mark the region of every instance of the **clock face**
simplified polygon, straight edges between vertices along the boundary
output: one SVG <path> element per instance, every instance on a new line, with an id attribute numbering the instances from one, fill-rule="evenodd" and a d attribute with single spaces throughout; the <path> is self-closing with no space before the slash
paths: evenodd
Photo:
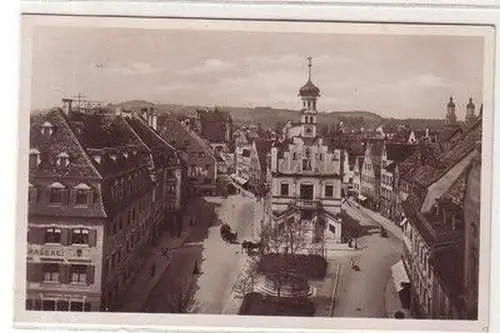
<path id="1" fill-rule="evenodd" d="M 308 134 L 312 134 L 313 133 L 313 129 L 310 127 L 306 127 L 305 129 L 305 133 Z"/>

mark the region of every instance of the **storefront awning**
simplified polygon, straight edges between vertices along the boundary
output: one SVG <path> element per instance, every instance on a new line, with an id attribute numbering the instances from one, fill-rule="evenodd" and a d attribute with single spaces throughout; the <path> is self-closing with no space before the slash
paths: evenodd
<path id="1" fill-rule="evenodd" d="M 396 264 L 391 267 L 392 275 L 395 286 L 396 291 L 399 292 L 403 289 L 404 289 L 403 284 L 408 283 L 410 282 L 407 274 L 406 269 L 401 259 Z"/>

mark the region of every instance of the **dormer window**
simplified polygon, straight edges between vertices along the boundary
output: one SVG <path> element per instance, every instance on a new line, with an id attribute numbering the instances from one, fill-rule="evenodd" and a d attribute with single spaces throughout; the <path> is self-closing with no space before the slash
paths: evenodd
<path id="1" fill-rule="evenodd" d="M 66 153 L 64 152 L 57 155 L 57 157 L 56 162 L 57 166 L 62 167 L 66 167 L 68 166 L 70 162 L 69 161 L 69 155 Z"/>
<path id="2" fill-rule="evenodd" d="M 65 186 L 58 182 L 55 182 L 49 186 L 50 195 L 49 198 L 51 204 L 61 204 L 63 201 L 64 196 Z"/>
<path id="3" fill-rule="evenodd" d="M 81 206 L 86 205 L 88 204 L 90 192 L 91 189 L 87 184 L 81 183 L 75 187 L 75 205 Z"/>
<path id="4" fill-rule="evenodd" d="M 40 153 L 37 149 L 30 149 L 29 161 L 29 165 L 30 169 L 34 169 L 38 167 L 39 166 L 41 162 Z"/>
<path id="5" fill-rule="evenodd" d="M 102 160 L 102 157 L 99 155 L 94 155 L 93 157 L 94 161 L 98 164 L 100 164 Z"/>
<path id="6" fill-rule="evenodd" d="M 41 131 L 42 135 L 46 135 L 49 136 L 53 134 L 53 126 L 50 122 L 46 121 L 46 122 L 42 124 L 42 126 Z"/>

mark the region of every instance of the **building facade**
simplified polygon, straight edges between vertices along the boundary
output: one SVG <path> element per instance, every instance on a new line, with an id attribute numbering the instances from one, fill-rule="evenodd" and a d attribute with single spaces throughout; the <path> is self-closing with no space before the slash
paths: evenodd
<path id="1" fill-rule="evenodd" d="M 331 244 L 341 243 L 342 223 L 336 216 L 341 210 L 341 187 L 342 183 L 341 170 L 341 151 L 332 146 L 328 146 L 316 132 L 317 108 L 317 99 L 319 95 L 319 89 L 311 82 L 311 63 L 309 63 L 309 79 L 299 92 L 303 105 L 301 113 L 301 126 L 300 135 L 290 138 L 271 148 L 271 164 L 272 182 L 271 186 L 272 200 L 273 224 L 296 223 L 307 225 L 310 231 L 310 251 L 321 251 L 328 256 L 328 249 Z"/>

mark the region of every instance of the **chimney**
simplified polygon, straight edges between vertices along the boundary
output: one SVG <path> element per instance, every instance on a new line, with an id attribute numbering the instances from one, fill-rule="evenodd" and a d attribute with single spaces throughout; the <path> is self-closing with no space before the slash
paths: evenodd
<path id="1" fill-rule="evenodd" d="M 72 111 L 72 104 L 73 100 L 68 98 L 64 98 L 62 99 L 63 105 L 63 112 L 67 115 L 69 115 Z"/>

